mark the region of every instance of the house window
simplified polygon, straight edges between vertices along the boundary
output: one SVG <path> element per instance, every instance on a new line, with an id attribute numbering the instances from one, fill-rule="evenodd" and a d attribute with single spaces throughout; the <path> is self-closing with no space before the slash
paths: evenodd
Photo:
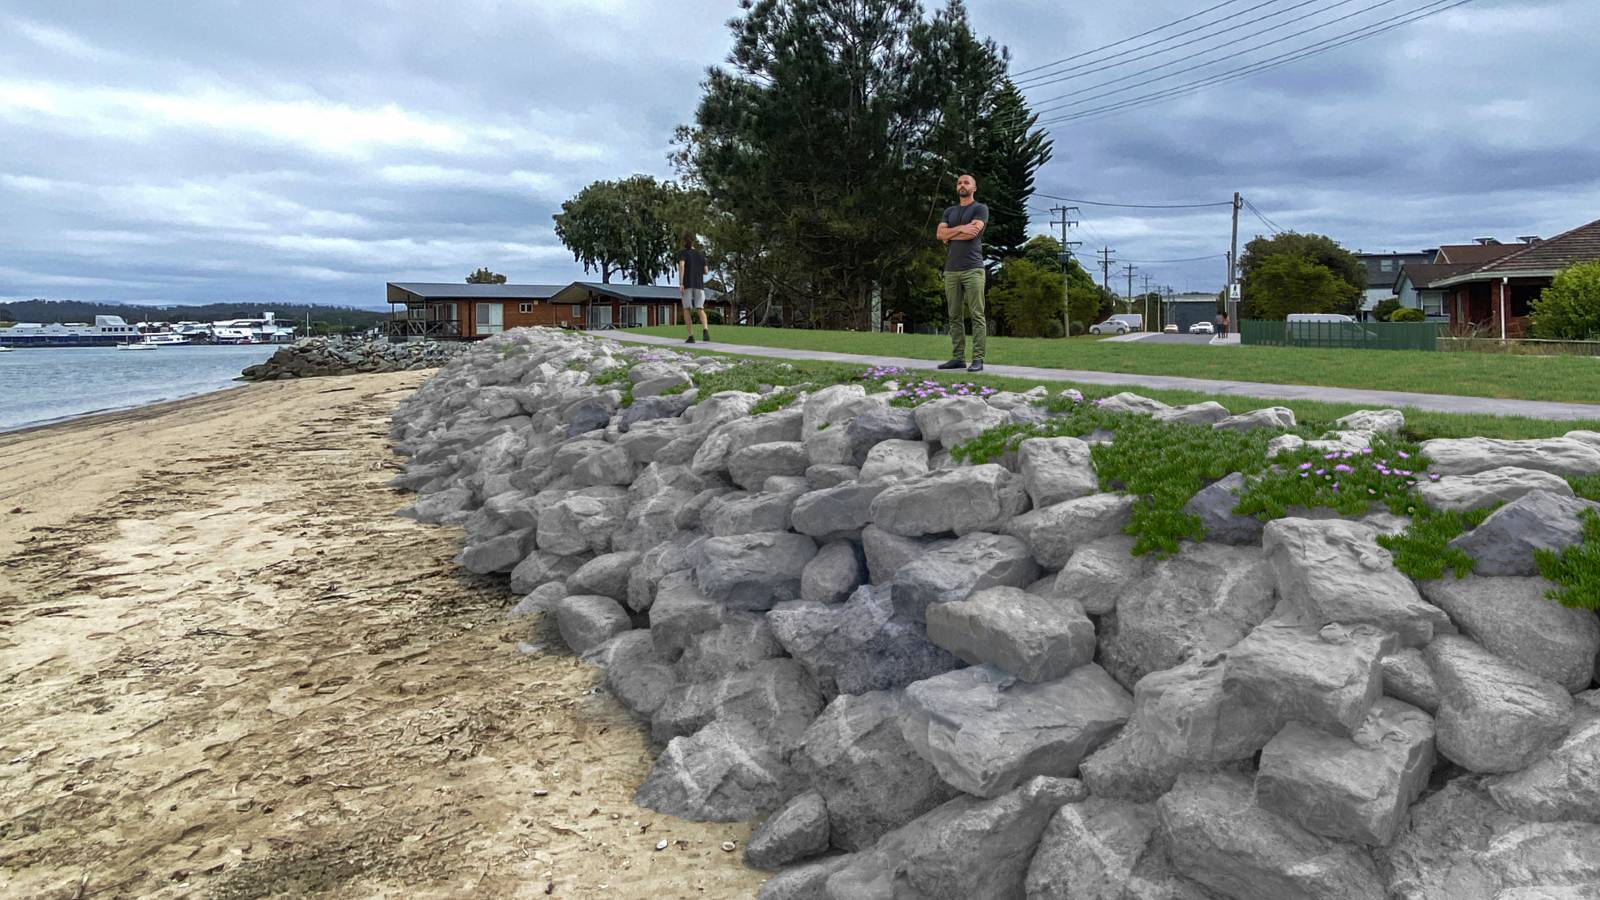
<path id="1" fill-rule="evenodd" d="M 583 315 L 583 309 L 581 305 L 577 304 L 572 304 L 570 313 L 573 318 L 581 318 Z"/>
<path id="2" fill-rule="evenodd" d="M 1379 263 L 1379 269 L 1383 272 L 1388 272 L 1393 270 L 1394 260 L 1390 259 L 1382 259 Z"/>
<path id="3" fill-rule="evenodd" d="M 519 306 L 519 312 L 525 314 L 532 312 L 534 304 L 532 303 L 521 303 Z"/>
<path id="4" fill-rule="evenodd" d="M 503 331 L 503 314 L 504 306 L 500 303 L 478 303 L 475 327 L 477 335 L 486 335 L 498 333 Z"/>

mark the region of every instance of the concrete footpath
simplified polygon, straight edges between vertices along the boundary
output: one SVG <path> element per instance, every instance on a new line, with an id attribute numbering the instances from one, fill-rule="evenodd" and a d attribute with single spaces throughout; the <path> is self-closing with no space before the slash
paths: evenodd
<path id="1" fill-rule="evenodd" d="M 1373 408 L 1404 407 L 1447 413 L 1529 417 L 1556 420 L 1600 420 L 1600 404 L 1569 403 L 1455 396 L 1425 393 L 1308 386 L 1033 367 L 986 363 L 985 374 L 1035 380 L 1192 391 L 1208 394 L 1286 400 L 1299 400 L 1354 404 Z M 868 366 L 898 366 L 915 370 L 935 370 L 939 361 L 731 344 L 714 341 L 686 345 L 682 339 L 628 333 L 620 330 L 605 336 L 621 341 L 692 350 L 706 350 L 750 356 L 795 360 L 812 360 Z"/>

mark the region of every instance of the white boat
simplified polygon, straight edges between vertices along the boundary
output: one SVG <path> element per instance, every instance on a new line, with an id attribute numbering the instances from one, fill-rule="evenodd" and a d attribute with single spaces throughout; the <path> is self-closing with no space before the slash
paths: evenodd
<path id="1" fill-rule="evenodd" d="M 4 345 L 0 345 L 0 352 L 11 352 L 12 348 Z"/>
<path id="2" fill-rule="evenodd" d="M 291 343 L 295 340 L 295 328 L 278 323 L 273 312 L 265 312 L 261 318 L 239 319 L 213 322 L 210 329 L 211 339 L 214 344 L 268 344 Z"/>
<path id="3" fill-rule="evenodd" d="M 192 342 L 189 337 L 171 332 L 151 332 L 143 335 L 142 344 L 153 346 L 172 346 L 187 345 Z"/>
<path id="4" fill-rule="evenodd" d="M 153 350 L 158 349 L 159 344 L 142 342 L 135 343 L 120 343 L 115 345 L 117 350 Z"/>

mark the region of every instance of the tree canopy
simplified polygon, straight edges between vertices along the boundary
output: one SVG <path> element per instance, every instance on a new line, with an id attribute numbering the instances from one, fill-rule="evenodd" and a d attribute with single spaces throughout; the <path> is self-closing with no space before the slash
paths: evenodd
<path id="1" fill-rule="evenodd" d="M 506 284 L 507 276 L 492 271 L 486 267 L 481 267 L 466 277 L 466 284 Z"/>
<path id="2" fill-rule="evenodd" d="M 1248 242 L 1240 258 L 1242 315 L 1247 318 L 1280 319 L 1292 313 L 1354 313 L 1358 308 L 1366 283 L 1366 270 L 1358 258 L 1325 235 L 1284 232 L 1271 237 L 1258 237 Z"/>
<path id="3" fill-rule="evenodd" d="M 1572 340 L 1600 339 L 1600 261 L 1573 265 L 1557 273 L 1552 283 L 1531 306 L 1531 331 L 1535 337 Z"/>
<path id="4" fill-rule="evenodd" d="M 986 296 L 991 316 L 999 321 L 1008 334 L 1024 337 L 1041 337 L 1048 335 L 1052 321 L 1059 329 L 1065 305 L 1063 277 L 1058 265 L 1041 266 L 1026 258 L 1020 256 L 1007 260 L 994 287 Z"/>
<path id="5" fill-rule="evenodd" d="M 656 278 L 673 271 L 676 248 L 681 237 L 675 220 L 688 216 L 691 206 L 675 183 L 661 183 L 649 175 L 636 175 L 619 181 L 596 181 L 562 204 L 562 212 L 554 215 L 556 235 L 587 271 L 599 271 L 603 282 L 608 283 L 615 272 L 641 284 L 653 283 Z"/>

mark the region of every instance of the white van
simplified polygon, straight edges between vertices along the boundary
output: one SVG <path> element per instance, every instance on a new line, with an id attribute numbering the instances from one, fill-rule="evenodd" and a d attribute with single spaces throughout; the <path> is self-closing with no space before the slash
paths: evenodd
<path id="1" fill-rule="evenodd" d="M 1317 314 L 1289 314 L 1285 320 L 1290 323 L 1312 322 L 1321 323 L 1355 323 L 1356 321 L 1351 315 L 1319 313 Z"/>

